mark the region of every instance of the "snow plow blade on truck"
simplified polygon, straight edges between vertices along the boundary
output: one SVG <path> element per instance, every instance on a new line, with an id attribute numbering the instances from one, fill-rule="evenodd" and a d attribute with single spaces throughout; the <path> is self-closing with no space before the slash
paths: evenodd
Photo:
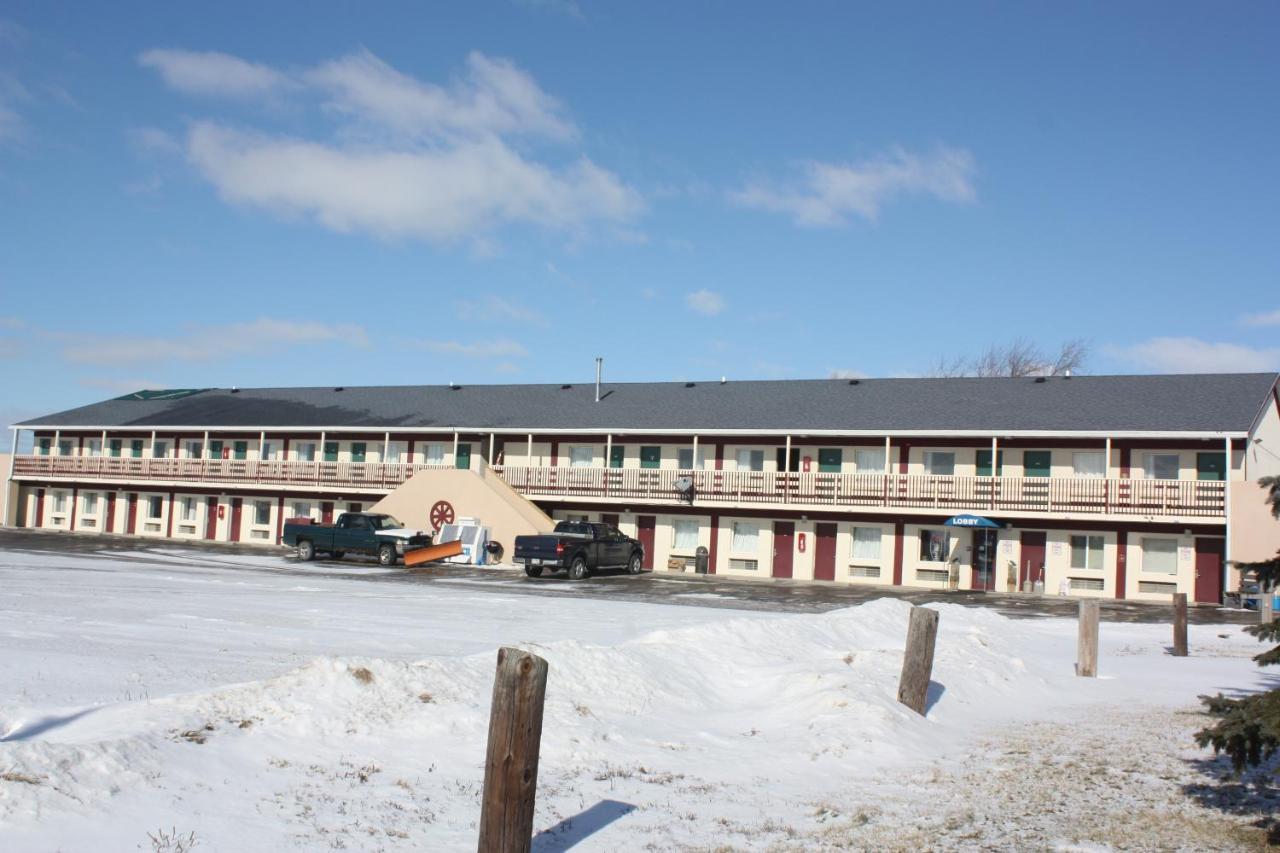
<path id="1" fill-rule="evenodd" d="M 410 567 L 440 560 L 463 554 L 463 543 L 459 540 L 454 541 L 428 546 L 406 551 L 403 559 L 406 567 Z"/>

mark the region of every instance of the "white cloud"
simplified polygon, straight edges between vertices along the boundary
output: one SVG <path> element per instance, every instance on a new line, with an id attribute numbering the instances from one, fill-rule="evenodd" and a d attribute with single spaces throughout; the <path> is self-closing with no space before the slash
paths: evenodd
<path id="1" fill-rule="evenodd" d="M 486 322 L 509 321 L 519 324 L 540 327 L 547 327 L 550 321 L 546 316 L 537 310 L 492 294 L 487 294 L 475 300 L 455 300 L 455 309 L 460 319 Z"/>
<path id="2" fill-rule="evenodd" d="M 802 164 L 803 175 L 799 181 L 784 187 L 763 183 L 751 183 L 729 195 L 730 200 L 742 206 L 791 215 L 796 224 L 806 226 L 837 226 L 846 223 L 850 214 L 874 221 L 885 203 L 904 195 L 928 195 L 943 201 L 961 203 L 973 201 L 976 197 L 973 181 L 975 166 L 972 154 L 962 149 L 941 147 L 929 154 L 917 154 L 898 148 L 876 158 L 849 164 L 808 162 Z"/>
<path id="3" fill-rule="evenodd" d="M 520 358 L 529 355 L 524 346 L 514 340 L 506 339 L 493 339 L 465 343 L 457 341 L 429 341 L 415 342 L 413 346 L 433 352 L 446 355 L 454 355 L 472 358 Z"/>
<path id="4" fill-rule="evenodd" d="M 1258 327 L 1263 326 L 1280 326 L 1280 309 L 1276 310 L 1245 315 L 1241 319 L 1241 323 L 1246 326 Z"/>
<path id="5" fill-rule="evenodd" d="M 250 62 L 228 54 L 213 51 L 203 52 L 172 49 L 151 49 L 139 55 L 138 60 L 141 65 L 156 70 L 170 87 L 185 94 L 253 98 L 271 95 L 287 90 L 294 85 L 289 76 L 266 65 Z"/>
<path id="6" fill-rule="evenodd" d="M 1159 337 L 1126 347 L 1109 347 L 1108 352 L 1116 357 L 1148 369 L 1166 373 L 1265 372 L 1280 369 L 1280 348 L 1266 348 L 1258 349 L 1230 343 L 1215 343 L 1192 338 Z"/>
<path id="7" fill-rule="evenodd" d="M 726 309 L 726 302 L 720 294 L 708 290 L 702 289 L 686 295 L 685 300 L 689 308 L 698 313 L 710 316 L 718 315 Z"/>
<path id="8" fill-rule="evenodd" d="M 209 361 L 220 358 L 250 355 L 297 346 L 325 343 L 340 343 L 363 347 L 369 344 L 364 328 L 353 325 L 332 325 L 316 322 L 283 321 L 261 318 L 253 321 L 216 326 L 196 327 L 177 337 L 129 337 L 125 336 L 94 338 L 56 334 L 51 337 L 68 341 L 62 351 L 65 359 L 75 363 L 98 364 L 119 364 L 158 360 Z"/>
<path id="9" fill-rule="evenodd" d="M 183 150 L 181 143 L 168 132 L 158 128 L 142 126 L 126 130 L 126 136 L 130 144 L 138 154 L 146 156 L 168 156 L 180 154 Z"/>

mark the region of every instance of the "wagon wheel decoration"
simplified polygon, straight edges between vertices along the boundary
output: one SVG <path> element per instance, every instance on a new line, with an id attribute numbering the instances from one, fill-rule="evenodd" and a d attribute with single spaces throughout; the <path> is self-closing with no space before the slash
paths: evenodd
<path id="1" fill-rule="evenodd" d="M 434 531 L 438 532 L 443 525 L 453 523 L 455 519 L 454 507 L 447 501 L 442 500 L 436 502 L 431 508 L 429 516 Z"/>

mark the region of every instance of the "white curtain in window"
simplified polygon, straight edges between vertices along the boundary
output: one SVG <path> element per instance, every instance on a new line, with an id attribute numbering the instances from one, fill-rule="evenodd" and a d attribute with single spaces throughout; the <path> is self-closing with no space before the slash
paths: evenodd
<path id="1" fill-rule="evenodd" d="M 736 468 L 739 470 L 751 470 L 751 451 L 748 449 L 738 449 L 736 452 Z"/>
<path id="2" fill-rule="evenodd" d="M 84 513 L 87 515 L 94 515 L 97 513 L 98 501 L 98 496 L 94 493 L 88 493 L 84 499 Z"/>
<path id="3" fill-rule="evenodd" d="M 1073 452 L 1072 456 L 1073 464 L 1073 475 L 1078 478 L 1101 478 L 1106 476 L 1105 452 L 1100 451 L 1085 451 L 1081 452 Z"/>
<path id="4" fill-rule="evenodd" d="M 193 522 L 196 520 L 196 502 L 194 498 L 188 497 L 182 498 L 182 518 L 184 521 Z"/>
<path id="5" fill-rule="evenodd" d="M 387 457 L 385 461 L 388 463 L 400 463 L 402 460 L 401 453 L 401 449 L 398 444 L 393 442 L 387 446 Z"/>
<path id="6" fill-rule="evenodd" d="M 859 449 L 855 451 L 855 464 L 857 473 L 885 473 L 885 452 L 883 448 L 876 449 Z"/>
<path id="7" fill-rule="evenodd" d="M 691 520 L 676 520 L 673 526 L 673 548 L 677 550 L 690 551 L 698 547 L 699 522 Z"/>
<path id="8" fill-rule="evenodd" d="M 1146 572 L 1168 574 L 1172 575 L 1177 573 L 1177 540 L 1161 538 L 1142 538 L 1142 570 Z"/>
<path id="9" fill-rule="evenodd" d="M 440 465 L 444 464 L 445 457 L 444 444 L 432 443 L 426 446 L 425 460 L 427 464 Z"/>
<path id="10" fill-rule="evenodd" d="M 1177 454 L 1162 454 L 1150 453 L 1145 455 L 1144 466 L 1144 475 L 1146 479 L 1166 479 L 1173 480 L 1179 478 L 1179 458 Z"/>
<path id="11" fill-rule="evenodd" d="M 852 546 L 852 558 L 856 560 L 875 561 L 880 561 L 882 533 L 879 528 L 867 528 L 857 527 L 853 529 Z"/>
<path id="12" fill-rule="evenodd" d="M 955 452 L 927 451 L 925 455 L 925 468 L 927 474 L 939 476 L 953 476 L 955 469 Z"/>
<path id="13" fill-rule="evenodd" d="M 570 452 L 570 467 L 590 467 L 593 461 L 594 451 L 592 446 L 573 446 Z"/>
<path id="14" fill-rule="evenodd" d="M 734 522 L 732 529 L 732 550 L 741 553 L 756 553 L 758 549 L 758 535 L 759 529 L 756 524 L 744 522 Z"/>

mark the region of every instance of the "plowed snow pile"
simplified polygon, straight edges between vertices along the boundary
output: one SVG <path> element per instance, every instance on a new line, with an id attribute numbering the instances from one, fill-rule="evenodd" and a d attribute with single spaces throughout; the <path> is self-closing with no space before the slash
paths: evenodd
<path id="1" fill-rule="evenodd" d="M 8 850 L 150 850 L 159 828 L 197 835 L 200 850 L 353 849 L 474 849 L 496 645 L 515 640 L 550 661 L 538 798 L 536 849 L 698 848 L 1017 844 L 1021 830 L 988 814 L 1010 761 L 1035 761 L 1034 788 L 1008 795 L 1028 817 L 1058 799 L 1053 776 L 1087 777 L 1140 757 L 1108 755 L 1107 743 L 1129 752 L 1199 721 L 1170 716 L 1203 692 L 1252 683 L 1254 646 L 1234 628 L 1193 627 L 1191 659 L 1166 656 L 1167 626 L 1105 624 L 1101 679 L 1074 678 L 1074 621 L 1053 619 L 1013 621 L 988 611 L 943 604 L 930 709 L 922 719 L 894 701 L 910 606 L 888 599 L 822 615 L 764 615 L 600 601 L 537 602 L 556 611 L 531 622 L 519 598 L 353 581 L 307 583 L 316 594 L 347 592 L 319 608 L 336 621 L 323 644 L 290 620 L 314 604 L 293 578 L 253 574 L 255 607 L 274 603 L 277 622 L 256 614 L 254 640 L 234 602 L 208 575 L 193 573 L 181 595 L 184 628 L 156 615 L 136 634 L 115 627 L 99 647 L 93 632 L 46 611 L 31 577 L 6 568 L 5 646 L 29 658 L 54 648 L 52 670 L 6 663 L 0 703 L 0 827 Z M 224 669 L 204 687 L 68 706 L 42 701 L 38 681 L 58 680 L 44 695 L 74 696 L 79 666 L 132 667 L 143 657 L 186 659 L 188 641 L 204 646 L 260 644 L 262 657 L 347 643 L 355 655 L 318 654 L 273 676 L 229 684 Z M 394 644 L 399 607 L 412 604 L 425 621 L 444 617 L 463 640 L 422 645 L 420 653 L 362 654 Z M 1080 837 L 1051 822 L 1024 822 L 1036 843 L 1142 846 L 1094 820 Z M 1123 796 L 1113 804 L 1118 828 L 1134 804 L 1186 818 L 1188 803 Z M 102 596 L 79 588 L 81 616 L 110 621 L 114 588 L 106 579 Z M 932 825 L 927 838 L 914 837 L 916 815 L 968 814 L 968 826 Z M 45 576 L 44 592 L 75 598 L 59 581 L 97 582 L 91 573 L 69 570 Z M 1053 757 L 1091 742 L 1093 767 L 1058 768 Z M 1231 846 L 1246 837 L 1183 832 L 1190 847 Z M 156 577 L 152 600 L 173 605 L 172 577 Z M 135 592 L 149 586 L 145 572 L 122 572 Z M 339 613 L 363 626 L 360 636 L 335 624 Z M 201 681 L 198 671 L 166 675 L 178 684 Z M 1180 730 L 1164 762 L 1180 762 Z M 453 653 L 458 643 L 485 645 L 488 651 Z M 1097 791 L 1078 810 L 1097 814 Z M 610 615 L 624 624 L 607 643 Z M 1231 819 L 1205 812 L 1219 831 Z M 646 612 L 665 627 L 646 631 Z"/>

